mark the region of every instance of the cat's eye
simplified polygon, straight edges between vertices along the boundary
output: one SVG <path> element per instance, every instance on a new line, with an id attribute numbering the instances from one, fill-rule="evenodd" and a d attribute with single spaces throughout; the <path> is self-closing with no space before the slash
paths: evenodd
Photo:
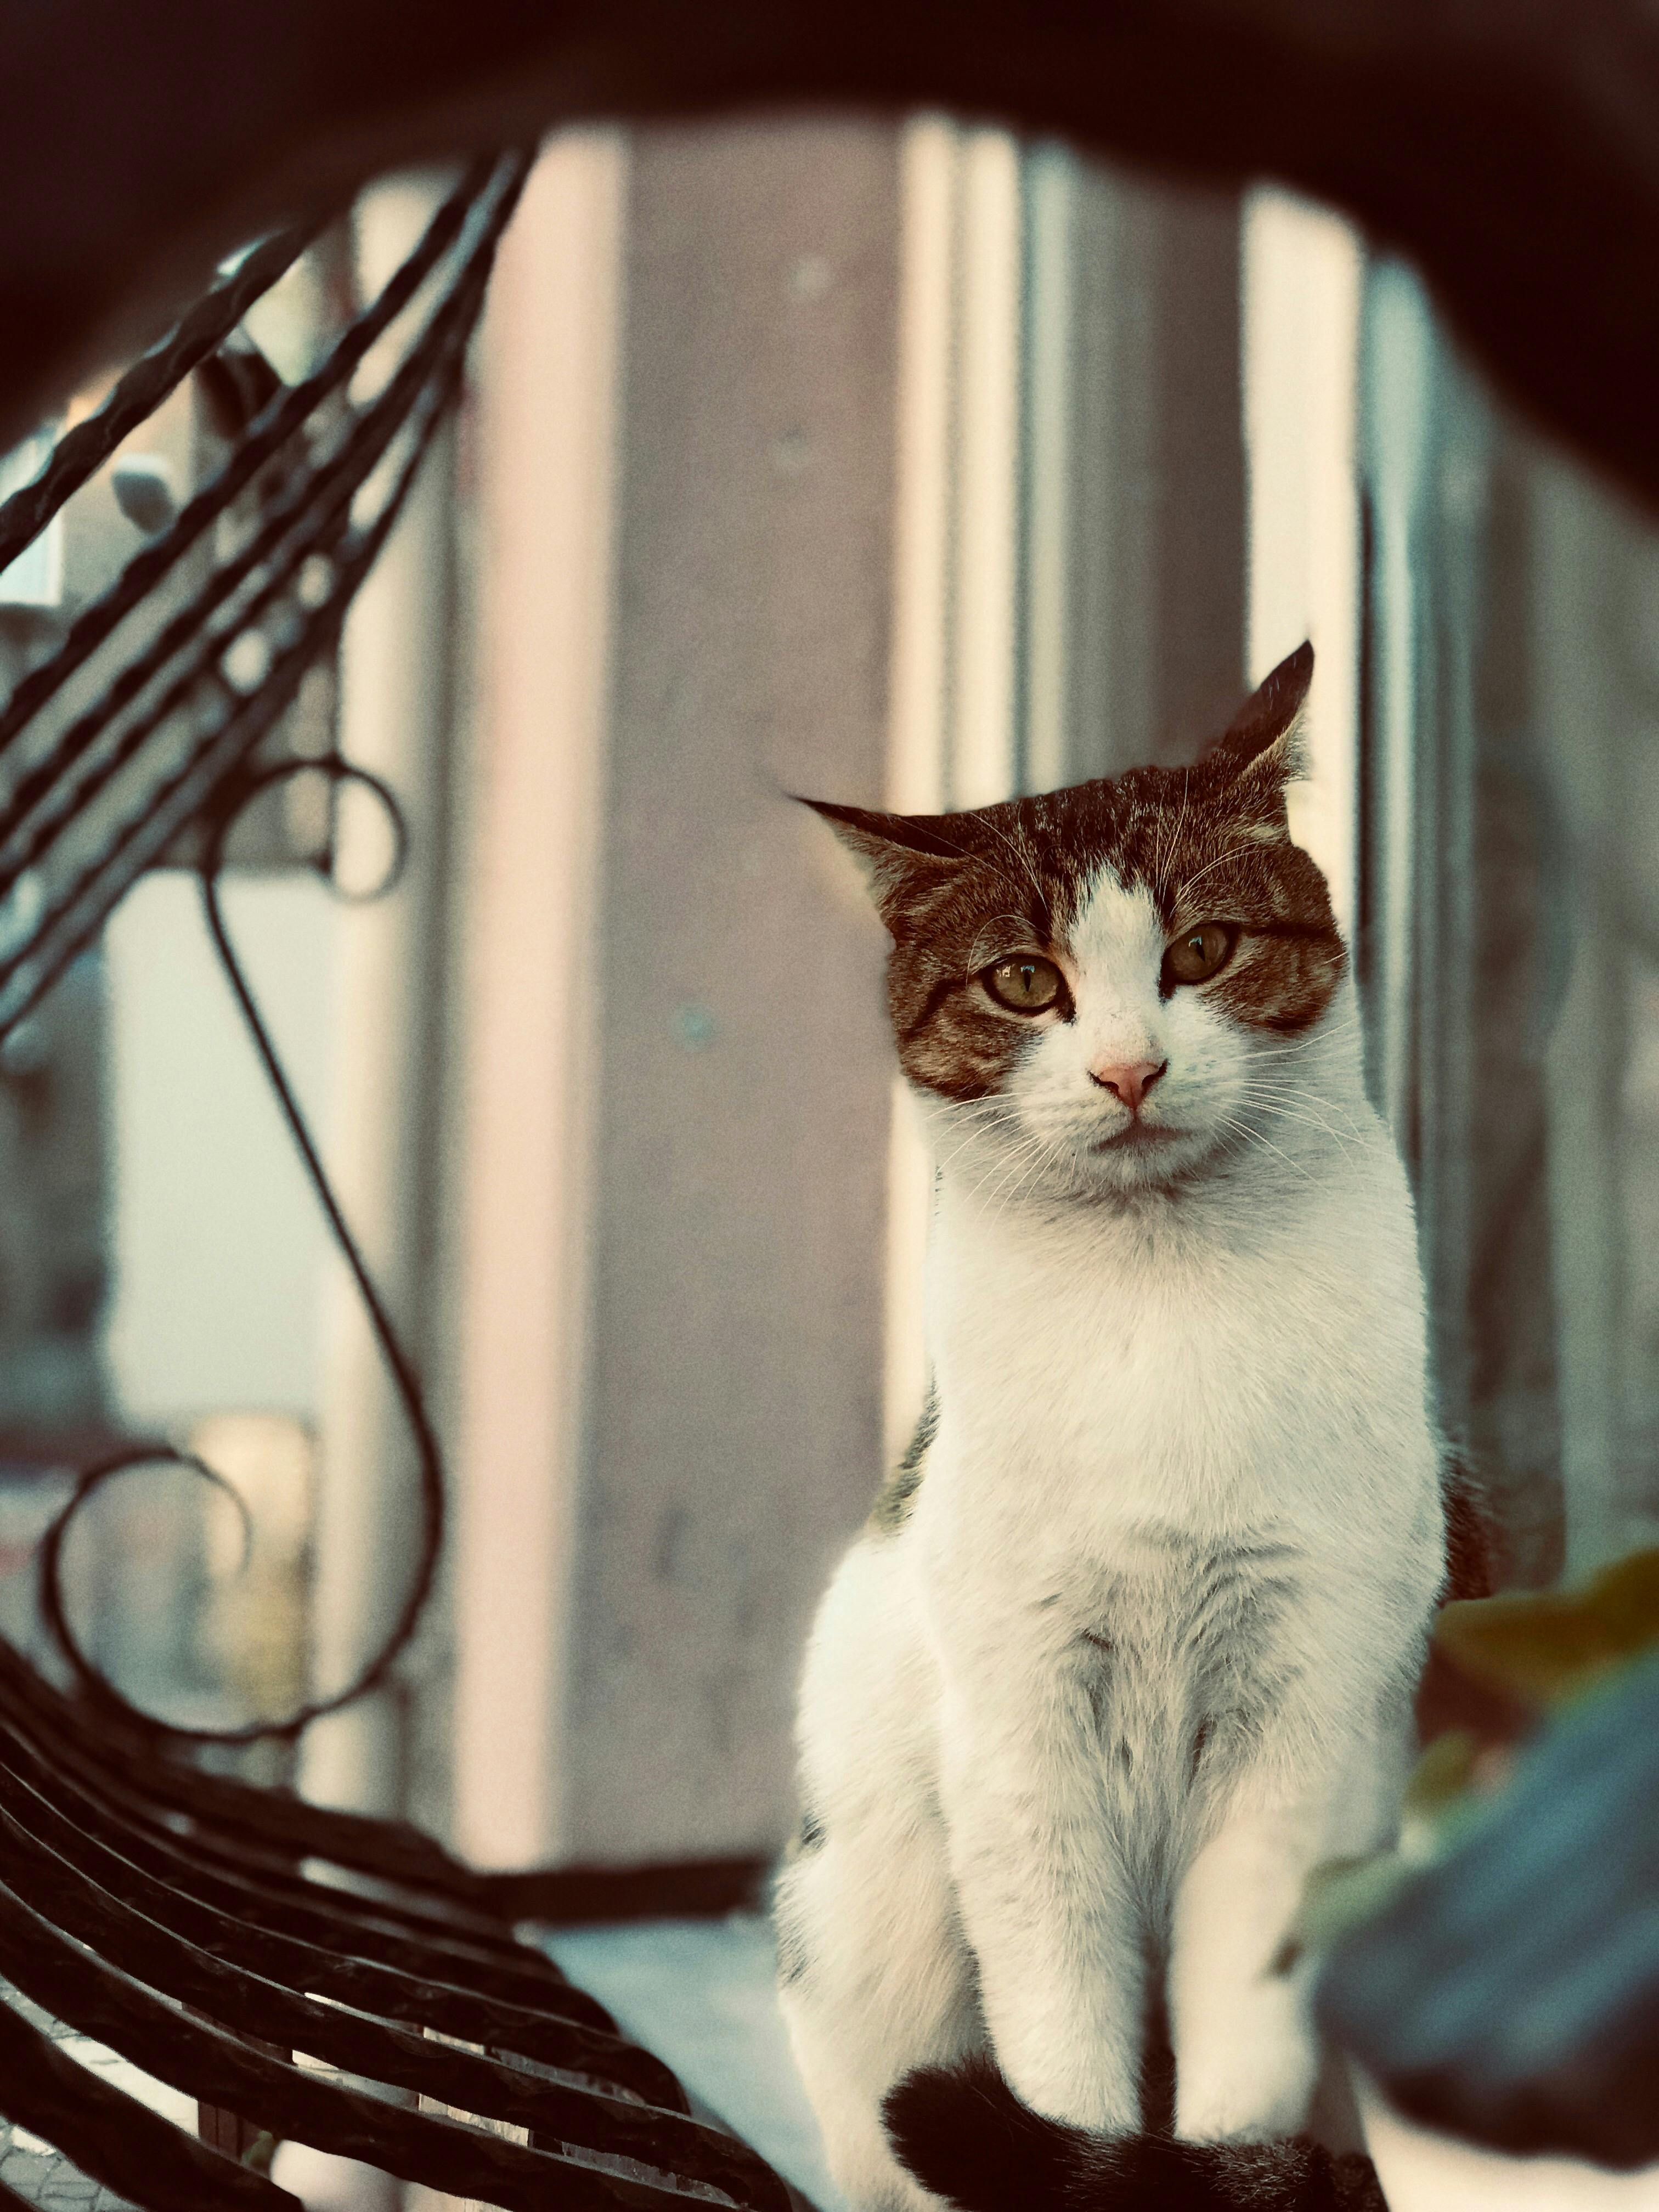
<path id="1" fill-rule="evenodd" d="M 1235 947 L 1238 933 L 1235 928 L 1223 922 L 1209 921 L 1186 929 L 1167 945 L 1164 960 L 1164 981 L 1166 988 L 1200 983 L 1210 979 L 1224 967 Z"/>
<path id="2" fill-rule="evenodd" d="M 1036 955 L 1017 955 L 999 962 L 982 972 L 981 980 L 992 999 L 1009 1011 L 1032 1016 L 1056 1006 L 1062 995 L 1065 985 L 1060 970 L 1053 962 Z"/>

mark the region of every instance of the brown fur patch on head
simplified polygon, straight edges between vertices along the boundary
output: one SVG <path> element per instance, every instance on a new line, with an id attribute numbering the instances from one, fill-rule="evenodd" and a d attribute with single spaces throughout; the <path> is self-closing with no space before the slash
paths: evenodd
<path id="1" fill-rule="evenodd" d="M 1240 1025 L 1284 1034 L 1307 1029 L 1327 1010 L 1346 959 L 1320 869 L 1290 839 L 1284 787 L 1298 771 L 1295 728 L 1311 675 L 1312 651 L 1305 646 L 1273 673 L 1212 750 L 1190 769 L 1144 768 L 1062 791 L 951 815 L 905 817 L 809 800 L 863 863 L 876 904 L 893 940 L 888 970 L 889 1007 L 902 1065 L 910 1081 L 956 1101 L 987 1097 L 1000 1090 L 1036 1030 L 1070 1013 L 1069 1000 L 1036 1020 L 998 1008 L 977 980 L 999 958 L 1035 951 L 1066 968 L 1070 934 L 1103 869 L 1150 894 L 1170 935 L 1216 920 L 1240 932 L 1231 961 L 1204 990 Z"/>
<path id="2" fill-rule="evenodd" d="M 1000 1089 L 1032 1030 L 1030 1021 L 996 1008 L 975 981 L 987 967 L 1006 954 L 1030 951 L 1048 953 L 1056 939 L 1052 877 L 1061 855 L 1031 842 L 1025 815 L 1034 802 L 1017 802 L 943 817 L 899 817 L 811 802 L 865 865 L 873 896 L 893 941 L 887 976 L 890 1012 L 902 1066 L 911 1081 L 958 1101 L 986 1097 Z"/>
<path id="3" fill-rule="evenodd" d="M 1206 989 L 1210 997 L 1243 1026 L 1288 1035 L 1307 1030 L 1325 1012 L 1345 971 L 1346 956 L 1322 874 L 1312 859 L 1289 839 L 1281 787 L 1277 795 L 1277 818 L 1249 816 L 1229 822 L 1206 817 L 1196 834 L 1182 838 L 1180 855 L 1167 877 L 1165 918 L 1172 937 L 1211 919 L 1229 923 L 1241 931 L 1234 957 Z"/>

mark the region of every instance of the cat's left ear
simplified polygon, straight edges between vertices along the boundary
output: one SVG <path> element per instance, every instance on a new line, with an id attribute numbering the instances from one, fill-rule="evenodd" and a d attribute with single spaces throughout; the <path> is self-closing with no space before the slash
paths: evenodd
<path id="1" fill-rule="evenodd" d="M 799 800 L 823 818 L 860 864 L 872 896 L 884 922 L 892 929 L 902 910 L 951 878 L 971 855 L 959 840 L 960 833 L 951 816 L 897 816 L 804 797 Z"/>
<path id="2" fill-rule="evenodd" d="M 1300 730 L 1315 664 L 1311 642 L 1305 642 L 1275 667 L 1246 702 L 1206 757 L 1232 770 L 1237 797 L 1271 806 L 1282 795 L 1285 786 L 1305 771 Z"/>

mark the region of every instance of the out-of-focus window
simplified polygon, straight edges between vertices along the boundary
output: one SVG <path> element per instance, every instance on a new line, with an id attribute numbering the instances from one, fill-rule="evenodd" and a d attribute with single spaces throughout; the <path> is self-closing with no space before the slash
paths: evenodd
<path id="1" fill-rule="evenodd" d="M 1366 558 L 1361 957 L 1375 1079 L 1414 1176 L 1434 1322 L 1435 1370 L 1444 1420 L 1498 1506 L 1515 1578 L 1531 1583 L 1592 1567 L 1650 1538 L 1655 1502 L 1653 1308 L 1645 1229 L 1653 1186 L 1651 927 L 1656 550 L 1650 530 L 1494 404 L 1447 343 L 1413 278 L 1384 263 L 1368 277 L 1363 351 Z"/>

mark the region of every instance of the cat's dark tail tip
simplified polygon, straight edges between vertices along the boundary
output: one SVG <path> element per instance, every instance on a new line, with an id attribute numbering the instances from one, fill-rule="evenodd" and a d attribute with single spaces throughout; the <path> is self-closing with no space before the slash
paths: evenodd
<path id="1" fill-rule="evenodd" d="M 954 2069 L 932 2069 L 908 2075 L 884 2100 L 884 2116 L 896 2155 L 922 2185 L 963 2212 L 1387 2212 L 1370 2161 L 1361 2158 L 1334 2159 L 1322 2147 L 1304 2139 L 1246 2146 L 1188 2144 L 1157 2136 L 1107 2139 L 1042 2118 L 1019 2100 L 989 2060 L 981 2056 Z"/>
<path id="2" fill-rule="evenodd" d="M 1096 2145 L 1094 2138 L 1037 2115 L 1016 2097 L 993 2063 L 980 2055 L 953 2069 L 931 2069 L 910 2074 L 886 2095 L 882 2114 L 896 2156 L 925 2186 L 965 2212 L 1001 2212 L 1002 2207 L 1060 2205 L 1074 2173 Z"/>

